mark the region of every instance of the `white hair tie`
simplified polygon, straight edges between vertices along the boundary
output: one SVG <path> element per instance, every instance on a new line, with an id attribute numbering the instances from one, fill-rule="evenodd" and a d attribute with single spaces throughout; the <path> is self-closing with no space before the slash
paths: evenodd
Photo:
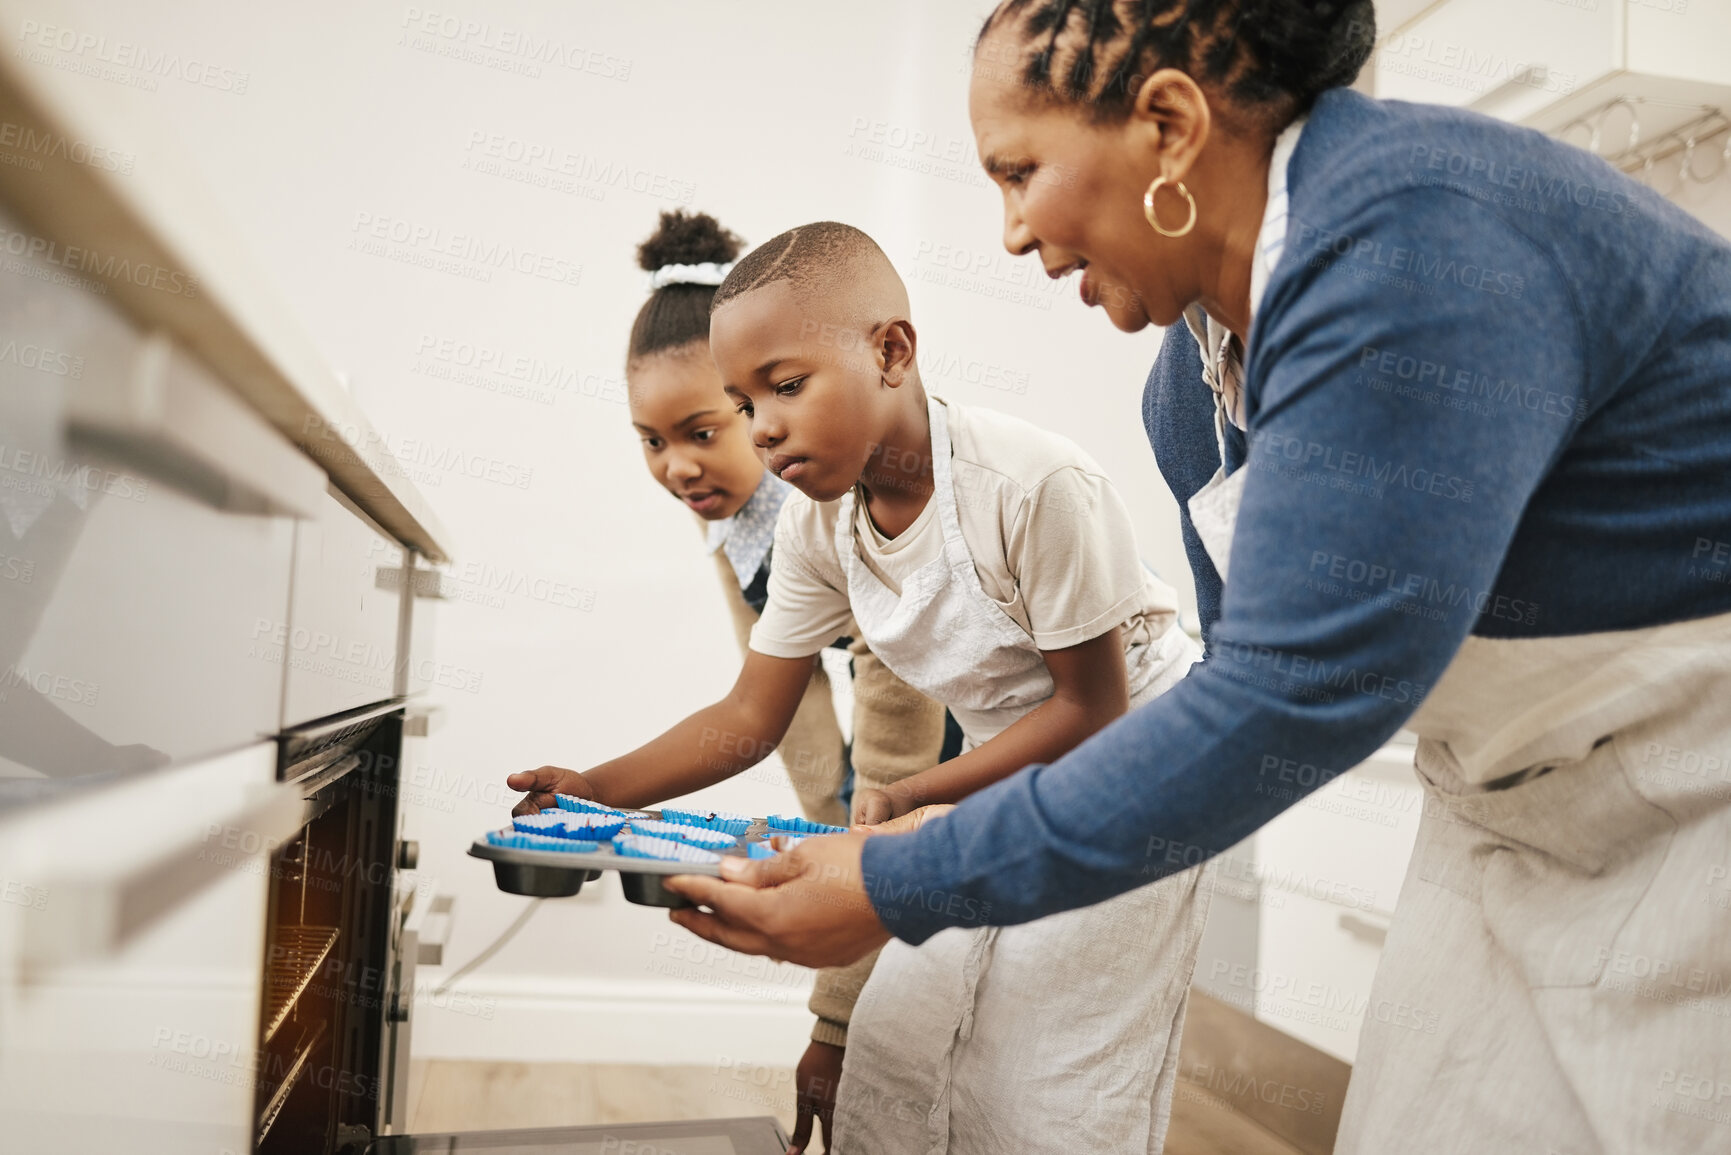
<path id="1" fill-rule="evenodd" d="M 653 271 L 649 278 L 649 289 L 650 293 L 669 285 L 686 284 L 712 286 L 720 286 L 734 266 L 733 262 L 722 264 L 707 262 L 698 264 L 676 264 L 664 266 Z"/>

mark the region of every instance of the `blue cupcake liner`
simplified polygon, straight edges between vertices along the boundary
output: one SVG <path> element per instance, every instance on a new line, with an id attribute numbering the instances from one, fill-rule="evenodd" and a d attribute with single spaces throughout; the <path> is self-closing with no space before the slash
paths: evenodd
<path id="1" fill-rule="evenodd" d="M 626 827 L 626 822 L 622 817 L 582 812 L 563 812 L 556 826 L 556 831 L 566 837 L 602 842 L 609 841 Z"/>
<path id="2" fill-rule="evenodd" d="M 766 859 L 775 857 L 778 852 L 769 842 L 756 842 L 747 845 L 747 857 L 751 859 Z"/>
<path id="3" fill-rule="evenodd" d="M 660 812 L 663 821 L 710 830 L 720 831 L 737 837 L 744 834 L 753 821 L 750 817 L 732 812 L 718 811 L 699 812 L 684 810 L 663 808 Z"/>
<path id="4" fill-rule="evenodd" d="M 514 816 L 512 820 L 512 828 L 519 832 L 529 834 L 557 836 L 562 824 L 556 814 L 543 812 L 539 814 Z"/>
<path id="5" fill-rule="evenodd" d="M 809 821 L 800 817 L 788 817 L 776 815 L 769 815 L 766 821 L 770 832 L 786 832 L 809 835 L 843 833 L 847 832 L 848 828 Z"/>
<path id="6" fill-rule="evenodd" d="M 616 854 L 627 857 L 694 863 L 718 863 L 722 856 L 701 848 L 673 840 L 625 833 L 615 837 L 611 843 Z"/>
<path id="7" fill-rule="evenodd" d="M 600 851 L 602 845 L 597 842 L 522 832 L 512 828 L 487 832 L 485 838 L 490 845 L 526 850 L 540 850 L 577 853 L 595 853 Z"/>
<path id="8" fill-rule="evenodd" d="M 726 849 L 736 844 L 737 839 L 732 835 L 722 832 L 674 822 L 645 819 L 633 819 L 629 825 L 631 833 L 645 836 L 669 839 L 712 850 Z"/>
<path id="9" fill-rule="evenodd" d="M 589 800 L 566 794 L 555 794 L 555 800 L 559 809 L 576 812 L 617 816 L 624 818 L 624 812 Z"/>

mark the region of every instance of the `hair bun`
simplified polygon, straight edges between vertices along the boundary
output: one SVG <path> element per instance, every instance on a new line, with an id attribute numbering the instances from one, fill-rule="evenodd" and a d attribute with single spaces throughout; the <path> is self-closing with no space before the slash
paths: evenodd
<path id="1" fill-rule="evenodd" d="M 1266 79 L 1274 87 L 1297 96 L 1302 107 L 1307 107 L 1318 95 L 1331 88 L 1352 85 L 1374 49 L 1376 40 L 1376 16 L 1372 0 L 1241 0 L 1239 32 L 1253 43 L 1253 53 L 1264 65 Z"/>
<path id="2" fill-rule="evenodd" d="M 646 271 L 653 272 L 665 266 L 713 263 L 722 264 L 735 260 L 743 248 L 744 241 L 706 212 L 662 211 L 656 232 L 638 246 L 638 264 Z"/>

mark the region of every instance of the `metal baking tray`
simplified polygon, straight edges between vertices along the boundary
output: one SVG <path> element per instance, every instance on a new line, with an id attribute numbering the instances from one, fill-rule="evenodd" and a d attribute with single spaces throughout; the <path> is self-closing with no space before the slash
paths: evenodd
<path id="1" fill-rule="evenodd" d="M 667 861 L 619 855 L 606 845 L 594 853 L 530 850 L 491 845 L 483 837 L 471 844 L 469 855 L 492 862 L 497 886 L 507 893 L 536 897 L 569 897 L 579 893 L 584 883 L 598 879 L 602 870 L 618 870 L 625 897 L 635 904 L 675 909 L 693 906 L 689 900 L 666 889 L 664 879 L 676 875 L 705 875 L 719 878 L 719 864 Z M 747 857 L 747 845 L 765 841 L 769 833 L 767 819 L 755 818 L 733 848 L 714 852 L 725 856 Z M 633 816 L 660 820 L 660 810 L 628 812 Z"/>

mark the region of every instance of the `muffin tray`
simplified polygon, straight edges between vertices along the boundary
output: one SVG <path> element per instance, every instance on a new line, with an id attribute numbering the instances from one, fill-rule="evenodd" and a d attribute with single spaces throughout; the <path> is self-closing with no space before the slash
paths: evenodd
<path id="1" fill-rule="evenodd" d="M 601 870 L 618 870 L 625 897 L 635 904 L 676 909 L 695 905 L 664 887 L 665 880 L 675 875 L 705 875 L 719 878 L 719 864 L 650 859 L 619 854 L 604 842 L 596 852 L 537 850 L 492 845 L 483 835 L 470 846 L 469 855 L 492 862 L 497 886 L 507 893 L 536 897 L 569 897 L 579 893 L 584 883 L 599 879 Z M 748 858 L 748 845 L 765 842 L 771 833 L 765 818 L 756 818 L 733 847 L 714 852 L 726 856 Z M 661 819 L 659 810 L 629 811 L 632 818 Z"/>

